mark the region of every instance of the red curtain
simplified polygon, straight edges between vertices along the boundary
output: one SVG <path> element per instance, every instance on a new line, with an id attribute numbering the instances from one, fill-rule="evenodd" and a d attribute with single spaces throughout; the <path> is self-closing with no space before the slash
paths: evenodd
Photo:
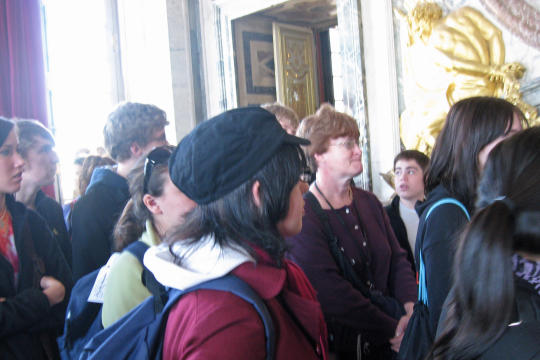
<path id="1" fill-rule="evenodd" d="M 13 117 L 35 119 L 48 126 L 47 95 L 45 81 L 44 55 L 42 37 L 41 4 L 40 0 L 0 0 L 0 115 L 9 118 Z M 50 185 L 43 189 L 48 195 L 54 197 L 54 186 Z"/>
<path id="2" fill-rule="evenodd" d="M 48 122 L 47 115 L 47 103 L 41 22 L 41 7 L 40 0 L 0 0 L 0 115 L 7 117 L 13 117 L 37 119 L 47 127 Z"/>

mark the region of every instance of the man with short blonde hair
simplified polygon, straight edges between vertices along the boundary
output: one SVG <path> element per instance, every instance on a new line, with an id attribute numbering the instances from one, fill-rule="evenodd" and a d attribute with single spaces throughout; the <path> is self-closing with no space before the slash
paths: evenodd
<path id="1" fill-rule="evenodd" d="M 104 167 L 95 169 L 86 191 L 76 203 L 73 209 L 72 220 L 73 274 L 75 280 L 105 264 L 114 250 L 112 236 L 114 226 L 130 196 L 126 177 L 140 158 L 144 156 L 155 147 L 167 144 L 164 128 L 168 123 L 165 112 L 154 105 L 127 102 L 119 105 L 109 116 L 104 129 L 105 146 L 110 155 L 117 163 L 116 167 Z"/>

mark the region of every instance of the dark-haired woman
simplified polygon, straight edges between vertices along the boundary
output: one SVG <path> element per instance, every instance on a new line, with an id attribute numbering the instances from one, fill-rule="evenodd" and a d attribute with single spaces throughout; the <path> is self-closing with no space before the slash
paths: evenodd
<path id="1" fill-rule="evenodd" d="M 447 303 L 448 307 L 445 319 L 441 319 L 440 331 L 430 358 L 435 359 L 540 359 L 540 229 L 538 225 L 540 221 L 540 128 L 535 127 L 526 130 L 503 142 L 494 149 L 489 157 L 479 188 L 477 207 L 480 209 L 466 228 L 460 239 L 455 259 L 453 285 Z"/>
<path id="2" fill-rule="evenodd" d="M 420 218 L 415 253 L 418 272 L 421 256 L 425 269 L 425 281 L 428 295 L 429 329 L 431 339 L 424 340 L 431 343 L 436 331 L 443 304 L 450 288 L 451 271 L 456 245 L 456 236 L 468 222 L 468 216 L 472 213 L 479 176 L 489 153 L 497 143 L 521 130 L 523 121 L 523 116 L 518 108 L 503 99 L 487 97 L 474 97 L 459 101 L 450 108 L 444 127 L 437 139 L 426 176 L 426 191 L 428 195 L 426 201 L 416 208 Z M 447 203 L 436 207 L 426 221 L 426 217 L 434 203 L 446 198 L 457 200 L 465 208 L 453 203 Z M 411 345 L 420 337 L 425 338 L 426 334 L 415 333 L 416 328 L 408 327 L 406 337 L 411 339 Z M 415 351 L 420 358 L 426 354 L 427 349 Z"/>
<path id="3" fill-rule="evenodd" d="M 416 286 L 411 266 L 395 237 L 387 216 L 381 204 L 373 194 L 353 186 L 350 180 L 362 172 L 362 152 L 359 145 L 359 130 L 356 121 L 348 115 L 338 112 L 330 105 L 324 104 L 316 113 L 302 121 L 298 133 L 311 141 L 311 145 L 306 148 L 307 155 L 316 173 L 316 180 L 310 187 L 310 193 L 316 198 L 323 213 L 320 217 L 312 202 L 306 201 L 302 231 L 297 235 L 287 239 L 290 249 L 290 256 L 303 269 L 315 288 L 325 316 L 328 322 L 332 348 L 338 359 L 356 359 L 360 347 L 362 359 L 392 359 L 392 348 L 397 352 L 416 296 Z M 375 297 L 393 305 L 385 309 L 377 305 Z M 351 272 L 358 281 L 346 275 Z M 332 242 L 336 237 L 338 242 L 334 246 Z M 350 263 L 350 271 L 344 268 Z"/>
<path id="4" fill-rule="evenodd" d="M 158 147 L 151 151 L 128 176 L 131 198 L 126 205 L 114 229 L 115 246 L 117 251 L 121 251 L 134 241 L 140 241 L 149 247 L 160 244 L 162 240 L 170 229 L 180 224 L 185 214 L 194 208 L 196 204 L 188 198 L 171 182 L 168 172 L 168 161 L 172 151 L 171 147 Z M 104 299 L 102 311 L 102 321 L 104 328 L 109 326 L 152 294 L 141 281 L 143 266 L 131 252 L 123 251 L 111 267 L 104 293 Z"/>
<path id="5" fill-rule="evenodd" d="M 24 161 L 17 151 L 18 142 L 12 121 L 0 118 L 0 353 L 0 357 L 8 359 L 42 359 L 55 358 L 59 356 L 55 338 L 62 329 L 66 304 L 65 297 L 72 285 L 70 270 L 59 248 L 45 222 L 38 214 L 28 209 L 21 203 L 15 201 L 12 195 L 20 189 L 23 173 Z"/>
<path id="6" fill-rule="evenodd" d="M 298 181 L 304 168 L 300 146 L 309 142 L 286 133 L 272 114 L 256 106 L 228 111 L 202 123 L 181 141 L 171 158 L 169 170 L 173 183 L 199 205 L 185 217 L 185 222 L 166 238 L 164 244 L 148 250 L 143 261 L 163 285 L 178 289 L 185 289 L 231 273 L 250 286 L 265 304 L 273 321 L 275 340 L 275 359 L 326 359 L 326 333 L 324 320 L 314 291 L 304 274 L 296 265 L 283 258 L 286 247 L 284 237 L 296 234 L 302 227 L 303 200 Z M 166 326 L 163 350 L 163 359 L 265 359 L 267 355 L 263 321 L 253 306 L 230 292 L 204 289 L 185 294 L 171 309 Z"/>

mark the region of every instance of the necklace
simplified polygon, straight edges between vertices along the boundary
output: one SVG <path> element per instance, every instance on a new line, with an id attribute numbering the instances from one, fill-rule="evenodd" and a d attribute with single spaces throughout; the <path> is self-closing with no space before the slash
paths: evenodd
<path id="1" fill-rule="evenodd" d="M 0 212 L 0 237 L 7 237 L 9 234 L 9 227 L 10 229 L 9 222 L 9 214 L 7 210 L 7 207 L 4 207 Z"/>
<path id="2" fill-rule="evenodd" d="M 334 208 L 324 194 L 320 189 L 318 186 L 317 181 L 315 181 L 314 184 L 315 187 L 319 193 L 331 209 L 334 210 Z M 353 200 L 352 190 L 349 184 L 348 190 L 348 194 L 347 194 L 349 199 Z"/>

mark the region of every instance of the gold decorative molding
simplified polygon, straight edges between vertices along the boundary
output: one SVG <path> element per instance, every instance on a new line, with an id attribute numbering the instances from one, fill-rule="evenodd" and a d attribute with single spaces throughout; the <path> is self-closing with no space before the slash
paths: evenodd
<path id="1" fill-rule="evenodd" d="M 276 23 L 273 23 L 274 55 L 276 69 L 277 101 L 292 108 L 298 114 L 299 118 L 312 114 L 316 111 L 317 101 L 315 74 L 313 39 L 312 29 L 295 26 Z"/>
<path id="2" fill-rule="evenodd" d="M 444 123 L 447 112 L 454 103 L 462 99 L 475 96 L 490 96 L 503 98 L 519 107 L 527 119 L 534 121 L 537 117 L 536 109 L 522 100 L 519 81 L 526 70 L 520 63 L 505 63 L 505 47 L 501 31 L 477 10 L 466 6 L 443 15 L 442 8 L 437 3 L 420 1 L 408 14 L 397 12 L 408 26 L 408 42 L 404 60 L 404 94 L 406 109 L 401 115 L 401 137 L 406 148 L 414 148 L 430 154 L 436 138 Z"/>

